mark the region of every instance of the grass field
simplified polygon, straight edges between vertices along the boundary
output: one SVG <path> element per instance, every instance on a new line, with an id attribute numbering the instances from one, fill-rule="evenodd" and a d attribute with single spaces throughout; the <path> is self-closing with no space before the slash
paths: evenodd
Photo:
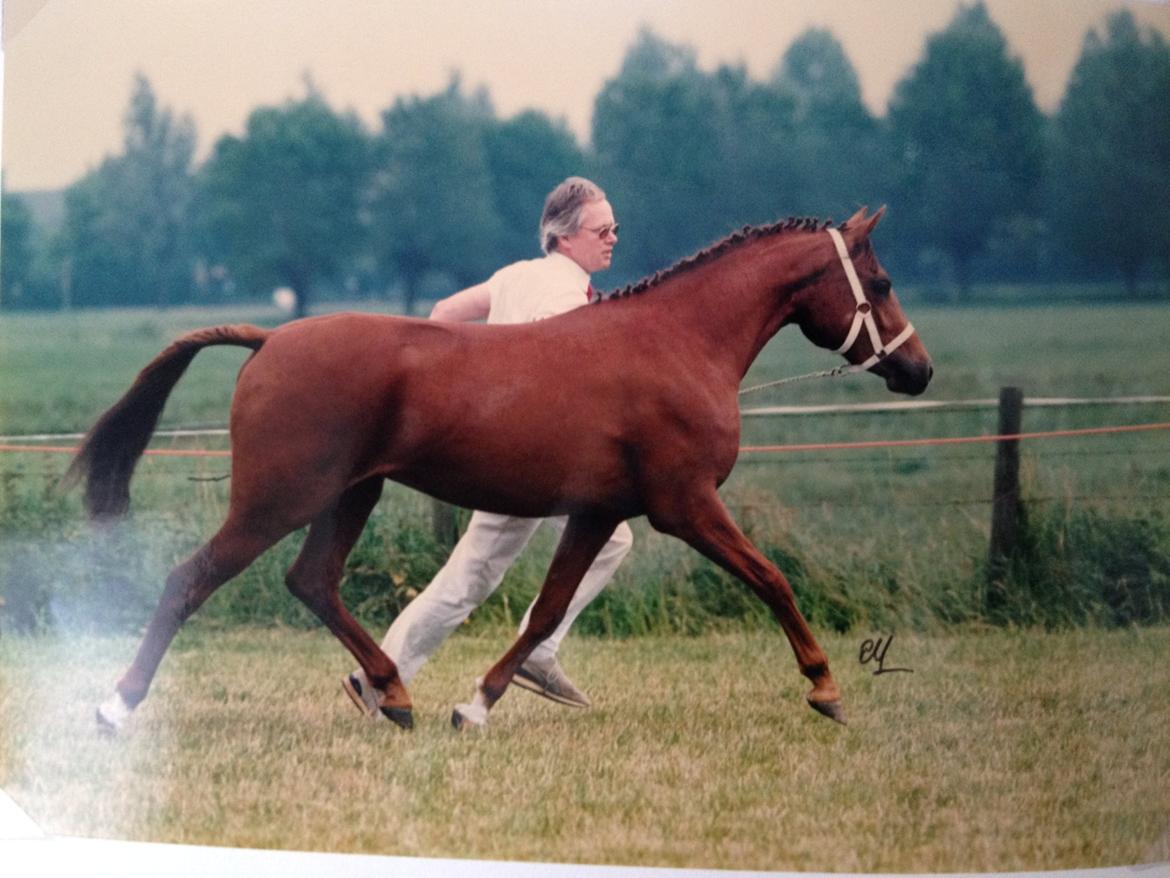
<path id="1" fill-rule="evenodd" d="M 415 681 L 417 728 L 410 734 L 364 720 L 341 694 L 338 679 L 351 662 L 327 634 L 284 630 L 185 633 L 165 662 L 156 687 L 120 740 L 96 735 L 92 709 L 134 647 L 130 638 L 6 638 L 0 641 L 0 784 L 48 833 L 214 845 L 468 858 L 772 870 L 936 872 L 1083 868 L 1170 859 L 1170 663 L 1170 628 L 1111 632 L 994 632 L 895 637 L 884 664 L 913 670 L 877 676 L 857 659 L 862 636 L 825 638 L 847 698 L 850 726 L 837 726 L 808 710 L 789 649 L 777 633 L 570 641 L 565 659 L 596 700 L 587 712 L 558 707 L 517 689 L 507 693 L 485 730 L 459 735 L 447 726 L 450 710 L 507 641 L 509 631 L 453 639 Z"/>
<path id="2" fill-rule="evenodd" d="M 292 536 L 218 593 L 181 634 L 129 736 L 115 742 L 95 736 L 91 713 L 132 656 L 136 637 L 170 566 L 210 536 L 227 510 L 226 460 L 146 458 L 133 481 L 133 514 L 124 526 L 98 536 L 85 523 L 77 496 L 55 490 L 68 456 L 25 452 L 0 455 L 0 784 L 50 832 L 163 841 L 441 856 L 788 870 L 935 871 L 1085 867 L 1170 858 L 1168 611 L 1170 607 L 1170 432 L 1023 445 L 1024 487 L 1035 542 L 1057 559 L 1019 583 L 1015 625 L 992 629 L 984 618 L 982 562 L 987 550 L 992 446 L 743 457 L 722 493 L 749 534 L 790 576 L 844 687 L 851 725 L 843 730 L 808 711 L 788 645 L 747 593 L 684 547 L 635 522 L 636 547 L 613 584 L 580 620 L 565 659 L 597 701 L 589 712 L 561 710 L 517 691 L 502 701 L 485 735 L 457 736 L 446 727 L 451 706 L 503 649 L 552 552 L 541 537 L 495 595 L 415 682 L 418 727 L 412 736 L 362 723 L 336 686 L 350 659 L 288 596 L 281 581 L 299 542 Z M 937 365 L 932 399 L 990 398 L 1009 383 L 1034 396 L 1170 395 L 1170 307 L 1118 305 L 909 310 Z M 139 368 L 181 330 L 222 321 L 273 321 L 268 311 L 176 311 L 0 317 L 0 434 L 80 432 L 126 388 Z M 364 621 L 378 630 L 440 564 L 425 498 L 396 486 L 387 491 L 349 565 L 344 593 Z M 744 444 L 965 435 L 995 432 L 994 410 L 744 419 Z M 211 349 L 199 356 L 171 400 L 162 427 L 223 425 L 243 350 Z M 1037 430 L 1170 420 L 1167 405 L 1027 410 L 1024 429 Z M 768 347 L 745 384 L 824 367 L 836 361 L 789 329 Z M 797 385 L 745 404 L 889 400 L 882 383 L 866 377 Z M 863 639 L 897 633 L 887 662 L 914 671 L 876 676 L 857 660 Z M 1136 619 L 1103 613 L 1104 592 L 1120 583 L 1150 611 Z M 158 447 L 225 447 L 202 440 L 159 440 Z"/>
<path id="3" fill-rule="evenodd" d="M 791 574 L 815 624 L 841 629 L 861 623 L 927 630 L 932 626 L 983 621 L 982 567 L 989 531 L 993 446 L 982 445 L 743 456 L 722 494 L 749 535 Z M 229 464 L 223 459 L 146 459 L 132 483 L 135 514 L 114 546 L 92 546 L 76 494 L 60 497 L 54 488 L 69 459 L 65 455 L 21 453 L 0 455 L 0 531 L 8 541 L 7 567 L 20 569 L 15 586 L 0 552 L 0 599 L 6 600 L 9 627 L 65 618 L 73 625 L 98 612 L 100 623 L 141 624 L 168 569 L 214 531 L 226 510 Z M 938 367 L 926 399 L 994 398 L 1002 385 L 1020 385 L 1028 396 L 1170 395 L 1170 308 L 1163 303 L 1136 305 L 909 309 Z M 128 386 L 137 370 L 179 331 L 216 322 L 275 319 L 272 312 L 175 310 L 6 316 L 0 320 L 0 434 L 83 431 Z M 1023 444 L 1024 490 L 1032 519 L 1052 531 L 1055 544 L 1105 519 L 1137 520 L 1131 541 L 1155 547 L 1142 581 L 1170 596 L 1157 565 L 1170 556 L 1170 525 L 1163 516 L 1170 496 L 1170 431 Z M 709 630 L 720 625 L 766 622 L 756 604 L 688 550 L 634 521 L 637 547 L 606 594 L 581 618 L 580 631 L 605 634 Z M 364 619 L 381 626 L 430 577 L 444 553 L 429 537 L 429 505 L 411 492 L 393 487 L 382 500 L 354 557 L 346 587 Z M 975 435 L 996 432 L 994 409 L 927 413 L 744 418 L 744 444 Z M 282 577 L 299 544 L 294 537 L 269 554 L 205 608 L 204 619 L 305 624 L 311 621 L 283 589 Z M 202 352 L 174 393 L 163 419 L 163 427 L 224 425 L 236 372 L 248 352 L 221 348 Z M 1046 430 L 1170 420 L 1170 404 L 1026 410 L 1024 429 Z M 744 400 L 746 404 L 890 400 L 881 382 L 868 376 L 804 383 Z M 824 367 L 837 361 L 789 328 L 768 346 L 744 384 Z M 552 546 L 538 539 L 537 550 L 508 577 L 500 594 L 476 619 L 506 623 L 537 589 Z M 1054 624 L 1066 618 L 1043 613 L 1048 595 L 1018 609 L 1019 624 Z M 158 440 L 159 447 L 225 447 L 221 439 Z M 1092 601 L 1069 611 L 1068 620 L 1102 618 Z"/>
<path id="4" fill-rule="evenodd" d="M 1048 306 L 963 308 L 918 305 L 906 308 L 935 362 L 936 374 L 926 398 L 949 399 L 995 396 L 1002 385 L 1017 385 L 1033 396 L 1166 394 L 1170 389 L 1170 306 L 1165 302 L 1097 306 L 1063 303 Z M 227 309 L 122 310 L 0 315 L 0 423 L 6 434 L 84 430 L 127 387 L 140 368 L 179 332 L 216 323 L 249 321 L 272 326 L 280 317 L 271 309 L 239 307 Z M 234 376 L 248 353 L 242 349 L 219 348 L 203 351 L 171 399 L 162 426 L 225 422 Z M 746 385 L 836 364 L 840 358 L 813 347 L 791 327 L 771 342 L 744 381 Z M 763 397 L 760 402 L 880 401 L 891 398 L 880 381 L 866 375 L 845 379 L 799 383 Z M 792 435 L 792 424 L 784 421 L 781 432 Z"/>

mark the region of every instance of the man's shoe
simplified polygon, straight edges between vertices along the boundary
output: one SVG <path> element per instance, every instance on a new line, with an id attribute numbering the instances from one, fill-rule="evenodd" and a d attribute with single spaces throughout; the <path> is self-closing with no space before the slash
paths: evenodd
<path id="1" fill-rule="evenodd" d="M 413 728 L 413 716 L 411 707 L 394 707 L 381 705 L 379 692 L 368 680 L 363 671 L 359 669 L 342 679 L 342 688 L 357 708 L 370 719 L 375 721 L 385 719 L 390 721 L 402 728 L 409 730 Z"/>
<path id="2" fill-rule="evenodd" d="M 363 672 L 359 670 L 352 673 L 342 680 L 342 688 L 357 708 L 370 719 L 377 719 L 380 715 L 377 693 L 373 686 L 368 683 Z"/>
<path id="3" fill-rule="evenodd" d="M 558 663 L 554 657 L 550 662 L 537 664 L 530 661 L 522 665 L 516 672 L 512 681 L 522 687 L 560 704 L 582 708 L 590 706 L 591 702 L 585 694 L 572 683 Z"/>

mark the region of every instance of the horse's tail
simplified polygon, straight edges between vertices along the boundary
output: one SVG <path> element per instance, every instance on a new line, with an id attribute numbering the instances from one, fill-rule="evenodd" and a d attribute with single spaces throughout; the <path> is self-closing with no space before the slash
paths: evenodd
<path id="1" fill-rule="evenodd" d="M 129 483 L 136 464 L 149 442 L 167 399 L 189 364 L 201 349 L 215 345 L 237 345 L 259 350 L 270 332 L 254 326 L 242 324 L 198 329 L 177 338 L 144 368 L 122 398 L 103 414 L 88 433 L 63 480 L 63 484 L 67 489 L 85 477 L 85 504 L 91 518 L 113 517 L 125 513 L 129 504 Z"/>

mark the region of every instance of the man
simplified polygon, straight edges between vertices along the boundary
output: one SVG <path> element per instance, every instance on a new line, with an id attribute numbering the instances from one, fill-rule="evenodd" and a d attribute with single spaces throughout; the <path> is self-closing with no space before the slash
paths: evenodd
<path id="1" fill-rule="evenodd" d="M 521 261 L 500 269 L 489 280 L 458 292 L 436 303 L 430 315 L 433 320 L 470 321 L 486 318 L 489 324 L 518 323 L 543 319 L 584 305 L 593 297 L 590 274 L 609 267 L 619 228 L 603 190 L 582 177 L 569 177 L 547 196 L 538 229 L 543 258 Z M 530 519 L 475 511 L 449 559 L 430 584 L 398 616 L 383 639 L 382 648 L 395 663 L 403 683 L 408 684 L 430 655 L 493 592 L 543 520 L 561 533 L 568 518 Z M 558 646 L 579 613 L 604 588 L 633 544 L 629 525 L 621 523 L 584 576 L 558 629 L 535 649 L 513 678 L 515 683 L 561 704 L 588 707 L 589 698 L 568 678 L 557 660 Z M 343 680 L 343 688 L 360 709 L 375 718 L 380 716 L 373 689 L 360 669 Z M 531 605 L 520 626 L 521 632 L 527 626 Z"/>

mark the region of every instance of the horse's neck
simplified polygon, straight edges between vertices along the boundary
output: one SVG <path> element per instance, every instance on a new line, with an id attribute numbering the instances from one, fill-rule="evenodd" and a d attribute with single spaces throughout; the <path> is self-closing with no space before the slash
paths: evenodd
<path id="1" fill-rule="evenodd" d="M 812 241 L 808 235 L 790 232 L 791 237 L 781 240 L 765 238 L 744 243 L 707 263 L 688 270 L 670 282 L 678 289 L 662 291 L 661 301 L 672 328 L 680 337 L 690 335 L 693 343 L 733 376 L 737 385 L 765 345 L 792 317 L 794 310 L 792 299 L 811 272 L 811 262 L 807 254 Z"/>

